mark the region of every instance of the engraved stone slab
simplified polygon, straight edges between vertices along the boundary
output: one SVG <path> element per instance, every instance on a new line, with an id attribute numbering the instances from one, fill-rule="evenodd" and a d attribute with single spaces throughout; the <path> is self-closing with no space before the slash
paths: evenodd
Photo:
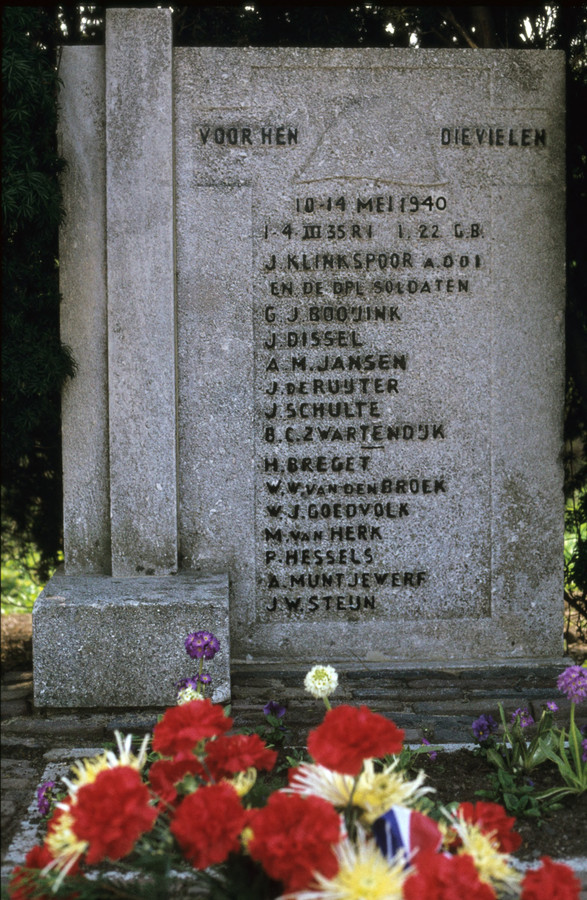
<path id="1" fill-rule="evenodd" d="M 229 568 L 234 655 L 253 660 L 285 657 L 297 661 L 357 658 L 385 661 L 420 658 L 452 660 L 559 656 L 562 650 L 562 471 L 560 463 L 563 378 L 564 243 L 564 62 L 558 52 L 226 49 L 179 48 L 174 51 L 180 564 L 190 570 Z"/>

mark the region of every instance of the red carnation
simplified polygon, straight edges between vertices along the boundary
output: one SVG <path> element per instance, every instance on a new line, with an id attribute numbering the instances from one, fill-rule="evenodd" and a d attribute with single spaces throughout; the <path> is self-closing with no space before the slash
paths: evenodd
<path id="1" fill-rule="evenodd" d="M 276 792 L 270 796 L 266 807 L 249 812 L 249 823 L 253 831 L 253 837 L 247 845 L 251 857 L 259 861 L 270 877 L 283 883 L 286 891 L 296 891 L 307 887 L 316 871 L 327 877 L 333 877 L 338 870 L 338 864 L 332 845 L 340 841 L 340 819 L 336 811 L 327 801 L 315 796 L 303 797 L 299 795 Z"/>
<path id="2" fill-rule="evenodd" d="M 13 900 L 32 900 L 36 898 L 40 900 L 47 900 L 52 895 L 49 885 L 46 894 L 39 894 L 40 886 L 38 872 L 54 859 L 45 845 L 36 845 L 27 853 L 24 866 L 18 866 L 14 868 L 8 888 L 8 896 Z"/>
<path id="3" fill-rule="evenodd" d="M 35 846 L 28 851 L 23 868 L 19 866 L 14 869 L 8 887 L 8 895 L 11 900 L 53 900 L 54 895 L 52 888 L 54 880 L 44 882 L 40 877 L 39 872 L 52 861 L 53 857 L 45 844 Z M 79 896 L 78 892 L 66 895 L 60 894 L 63 900 L 76 900 Z M 78 873 L 78 863 L 70 870 L 70 874 Z M 45 883 L 47 887 L 47 893 L 39 893 Z"/>
<path id="4" fill-rule="evenodd" d="M 25 860 L 25 867 L 31 869 L 42 869 L 52 861 L 53 857 L 45 844 L 34 846 L 27 854 Z"/>
<path id="5" fill-rule="evenodd" d="M 221 706 L 215 705 L 208 699 L 196 700 L 167 709 L 161 721 L 155 726 L 153 736 L 153 749 L 163 755 L 174 756 L 181 754 L 191 753 L 201 740 L 219 735 L 229 730 L 232 725 L 232 719 L 226 716 Z"/>
<path id="6" fill-rule="evenodd" d="M 404 900 L 461 900 L 495 900 L 496 895 L 490 885 L 480 880 L 472 857 L 468 855 L 447 856 L 433 851 L 427 851 L 418 855 L 418 870 L 406 880 L 403 890 Z"/>
<path id="7" fill-rule="evenodd" d="M 581 882 L 575 875 L 571 868 L 563 864 L 555 863 L 548 857 L 541 857 L 542 865 L 540 869 L 527 871 L 522 882 L 521 900 L 578 900 L 581 889 Z"/>
<path id="8" fill-rule="evenodd" d="M 230 852 L 236 852 L 240 849 L 239 836 L 246 824 L 246 814 L 233 787 L 226 783 L 203 786 L 186 797 L 180 804 L 169 828 L 176 838 L 187 860 L 197 869 L 204 869 L 209 866 L 223 862 Z"/>
<path id="9" fill-rule="evenodd" d="M 150 795 L 137 770 L 127 766 L 122 766 L 100 772 L 93 783 L 86 784 L 79 789 L 76 803 L 71 807 L 74 833 L 90 844 L 85 858 L 90 865 L 107 858 L 117 860 L 130 853 L 140 835 L 151 829 L 158 814 L 150 804 Z"/>
<path id="10" fill-rule="evenodd" d="M 492 835 L 497 839 L 499 850 L 504 853 L 511 853 L 518 849 L 522 842 L 522 836 L 511 829 L 515 822 L 515 817 L 508 817 L 504 808 L 499 804 L 481 801 L 474 804 L 469 802 L 460 803 L 456 813 L 468 823 L 476 825 L 486 836 Z"/>
<path id="11" fill-rule="evenodd" d="M 324 722 L 309 734 L 307 745 L 310 753 L 316 762 L 330 769 L 349 775 L 357 775 L 361 770 L 365 758 L 378 757 L 400 752 L 403 744 L 404 732 L 391 721 L 380 715 L 372 712 L 365 706 L 356 707 L 343 705 L 327 711 Z"/>
<path id="12" fill-rule="evenodd" d="M 232 736 L 224 735 L 209 743 L 207 747 L 206 765 L 215 779 L 228 778 L 239 772 L 244 771 L 251 767 L 268 771 L 272 769 L 277 759 L 277 752 L 267 748 L 263 740 L 256 734 L 248 735 L 239 734 Z"/>
<path id="13" fill-rule="evenodd" d="M 205 778 L 205 770 L 197 758 L 193 756 L 175 760 L 164 759 L 156 761 L 149 770 L 149 782 L 152 790 L 164 801 L 169 804 L 173 803 L 177 796 L 176 785 L 188 774 L 199 775 Z"/>

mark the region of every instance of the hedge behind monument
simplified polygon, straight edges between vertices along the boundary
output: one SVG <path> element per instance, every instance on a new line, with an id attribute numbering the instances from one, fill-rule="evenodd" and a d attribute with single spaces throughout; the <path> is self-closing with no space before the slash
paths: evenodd
<path id="1" fill-rule="evenodd" d="M 7 7 L 3 11 L 3 136 L 2 182 L 3 269 L 2 300 L 2 476 L 3 532 L 16 533 L 21 544 L 33 544 L 41 551 L 43 574 L 56 557 L 61 544 L 61 505 L 60 390 L 65 378 L 74 374 L 74 362 L 59 338 L 59 303 L 57 249 L 58 226 L 62 212 L 57 174 L 65 164 L 57 157 L 55 135 L 57 76 L 54 56 L 56 23 L 50 8 Z"/>

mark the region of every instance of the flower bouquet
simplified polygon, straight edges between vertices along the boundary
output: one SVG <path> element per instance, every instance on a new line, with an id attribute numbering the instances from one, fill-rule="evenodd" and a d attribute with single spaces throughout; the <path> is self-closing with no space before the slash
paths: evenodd
<path id="1" fill-rule="evenodd" d="M 324 699 L 327 709 L 323 722 L 308 735 L 307 748 L 311 760 L 289 769 L 287 783 L 265 792 L 259 772 L 271 773 L 278 755 L 256 734 L 233 733 L 230 715 L 199 692 L 202 681 L 180 688 L 180 705 L 167 709 L 154 729 L 150 754 L 147 736 L 135 755 L 130 737 L 117 736 L 118 750 L 78 762 L 65 783 L 67 791 L 50 813 L 44 842 L 29 851 L 25 865 L 14 870 L 7 894 L 14 900 L 56 897 L 78 898 L 198 897 L 250 900 L 483 900 L 502 898 L 577 900 L 581 885 L 571 869 L 544 857 L 540 867 L 521 876 L 510 857 L 522 841 L 502 806 L 491 802 L 463 803 L 432 818 L 423 772 L 411 781 L 398 765 L 405 733 L 391 721 L 363 706 L 330 706 L 328 695 L 337 686 L 333 671 L 319 667 L 305 679 L 307 690 Z"/>

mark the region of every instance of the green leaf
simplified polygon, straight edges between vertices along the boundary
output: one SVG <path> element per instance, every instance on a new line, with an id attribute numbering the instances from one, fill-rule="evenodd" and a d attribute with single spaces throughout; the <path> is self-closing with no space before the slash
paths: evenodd
<path id="1" fill-rule="evenodd" d="M 497 773 L 498 779 L 501 786 L 505 790 L 511 790 L 514 785 L 514 780 L 511 774 L 510 774 L 503 769 L 499 769 Z"/>
<path id="2" fill-rule="evenodd" d="M 519 801 L 517 797 L 513 794 L 508 792 L 504 792 L 503 796 L 507 809 L 513 811 L 517 811 L 519 807 Z"/>
<path id="3" fill-rule="evenodd" d="M 490 747 L 487 751 L 487 759 L 500 769 L 505 769 L 505 762 L 501 753 Z"/>

